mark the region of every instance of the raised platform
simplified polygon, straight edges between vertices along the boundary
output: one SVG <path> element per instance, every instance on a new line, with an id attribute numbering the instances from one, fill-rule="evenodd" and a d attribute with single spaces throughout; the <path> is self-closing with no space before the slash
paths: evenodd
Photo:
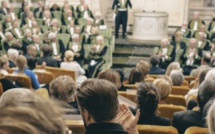
<path id="1" fill-rule="evenodd" d="M 138 61 L 143 60 L 148 61 L 150 56 L 153 54 L 154 47 L 159 46 L 160 42 L 161 41 L 151 41 L 137 42 L 129 41 L 128 39 L 124 39 L 120 37 L 116 39 L 115 44 L 115 50 L 113 54 L 113 67 L 111 68 L 130 68 L 135 66 Z"/>

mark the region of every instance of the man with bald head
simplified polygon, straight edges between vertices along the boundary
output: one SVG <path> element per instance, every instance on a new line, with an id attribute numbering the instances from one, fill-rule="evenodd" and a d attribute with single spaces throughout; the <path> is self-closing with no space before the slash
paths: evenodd
<path id="1" fill-rule="evenodd" d="M 169 38 L 164 38 L 166 39 L 162 39 L 161 42 L 160 47 L 156 53 L 155 51 L 155 54 L 160 60 L 159 66 L 163 69 L 166 69 L 170 62 L 174 60 L 175 56 L 175 53 L 172 45 L 170 45 L 170 43 L 168 39 Z"/>
<path id="2" fill-rule="evenodd" d="M 194 31 L 198 30 L 201 26 L 203 23 L 205 26 L 205 22 L 199 18 L 199 12 L 195 11 L 197 12 L 194 12 L 193 17 L 192 21 L 191 19 L 188 25 L 188 28 L 193 31 Z"/>

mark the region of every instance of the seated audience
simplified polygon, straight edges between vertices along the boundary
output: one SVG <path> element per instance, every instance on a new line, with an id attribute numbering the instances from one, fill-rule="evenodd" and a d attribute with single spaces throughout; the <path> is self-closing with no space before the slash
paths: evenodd
<path id="1" fill-rule="evenodd" d="M 104 79 L 109 81 L 113 83 L 117 88 L 119 90 L 121 86 L 120 78 L 119 74 L 115 71 L 111 69 L 106 69 L 108 70 L 103 70 L 100 72 L 99 73 L 97 77 L 99 79 Z"/>
<path id="2" fill-rule="evenodd" d="M 53 19 L 51 22 L 51 27 L 50 25 L 49 31 L 56 34 L 64 33 L 66 31 L 63 31 L 63 30 L 60 26 L 58 19 Z"/>
<path id="3" fill-rule="evenodd" d="M 150 66 L 148 62 L 144 61 L 140 60 L 142 61 L 140 61 L 136 64 L 136 68 L 137 68 L 142 71 L 144 79 L 144 81 L 153 81 L 154 79 L 150 77 L 149 78 L 149 74 L 148 76 Z"/>
<path id="4" fill-rule="evenodd" d="M 202 24 L 205 24 L 205 22 L 199 18 L 199 12 L 194 12 L 193 17 L 192 21 L 191 19 L 188 25 L 188 28 L 193 31 L 195 31 L 199 29 Z"/>
<path id="5" fill-rule="evenodd" d="M 34 15 L 32 12 L 28 12 L 27 14 L 27 18 L 23 18 L 21 24 L 21 28 L 32 28 L 32 22 L 35 20 Z"/>
<path id="6" fill-rule="evenodd" d="M 16 66 L 16 60 L 19 55 L 19 52 L 15 49 L 9 49 L 7 53 L 8 58 L 9 62 L 9 67 L 11 68 L 15 68 Z"/>
<path id="7" fill-rule="evenodd" d="M 36 3 L 38 3 L 38 7 L 37 8 L 36 7 L 34 11 L 34 15 L 36 18 L 38 13 L 39 14 L 43 12 L 44 12 L 44 2 L 41 0 L 40 0 Z M 39 15 L 38 16 L 40 19 Z"/>
<path id="8" fill-rule="evenodd" d="M 27 61 L 27 65 L 29 70 L 33 70 L 32 71 L 36 69 L 36 66 L 37 62 L 36 58 L 32 56 L 28 56 L 27 58 L 26 56 Z"/>
<path id="9" fill-rule="evenodd" d="M 95 19 L 94 24 L 97 26 L 105 25 L 105 23 L 104 19 L 100 18 L 102 17 L 100 12 L 96 12 L 95 15 Z"/>
<path id="10" fill-rule="evenodd" d="M 188 25 L 187 22 L 183 22 L 181 28 L 179 28 L 175 31 L 177 32 L 178 31 L 182 32 L 182 36 L 185 38 L 191 38 L 192 33 L 190 29 L 188 29 Z"/>
<path id="11" fill-rule="evenodd" d="M 26 53 L 27 55 L 27 46 L 31 45 L 33 43 L 32 34 L 31 30 L 30 29 L 26 29 L 25 32 L 24 36 L 22 40 L 22 48 L 25 56 Z"/>
<path id="12" fill-rule="evenodd" d="M 201 58 L 201 64 L 197 69 L 193 69 L 190 74 L 190 76 L 192 76 L 197 77 L 200 72 L 200 70 L 207 68 L 210 68 L 211 56 L 211 54 L 207 52 L 203 53 L 203 56 Z"/>
<path id="13" fill-rule="evenodd" d="M 60 11 L 60 9 L 59 5 L 55 4 L 54 3 L 50 9 L 51 12 L 58 11 Z"/>
<path id="14" fill-rule="evenodd" d="M 14 6 L 10 6 L 9 13 L 11 17 L 12 21 L 14 21 L 18 19 L 19 19 L 19 17 L 18 13 L 15 12 Z"/>
<path id="15" fill-rule="evenodd" d="M 67 27 L 66 33 L 71 35 L 72 36 L 74 34 L 75 30 L 75 25 L 73 20 L 72 20 L 68 22 L 70 24 L 66 25 Z"/>
<path id="16" fill-rule="evenodd" d="M 89 35 L 87 36 L 91 35 L 91 33 L 93 25 L 93 19 L 92 18 L 88 18 L 87 20 L 87 24 L 88 25 L 84 26 L 83 25 L 82 32 L 84 35 Z"/>
<path id="17" fill-rule="evenodd" d="M 7 5 L 7 2 L 6 1 L 2 1 L 1 3 L 0 14 L 7 15 L 9 13 L 9 9 Z"/>
<path id="18" fill-rule="evenodd" d="M 8 91 L 3 94 L 0 100 L 0 119 L 1 117 L 0 126 L 1 130 L 0 131 L 2 133 L 13 134 L 17 133 L 28 134 L 49 134 L 47 133 L 56 134 L 66 134 L 67 132 L 66 133 L 67 128 L 62 117 L 63 112 L 62 107 L 60 104 L 58 104 L 52 100 L 48 99 L 45 99 L 39 96 L 28 89 L 13 89 Z"/>
<path id="19" fill-rule="evenodd" d="M 184 80 L 184 76 L 182 72 L 179 70 L 172 70 L 170 74 L 171 80 L 172 78 L 173 86 L 182 86 Z"/>
<path id="20" fill-rule="evenodd" d="M 160 62 L 158 57 L 156 56 L 151 56 L 150 60 L 151 68 L 150 66 L 149 74 L 156 74 L 154 75 L 164 74 L 165 72 L 165 70 L 160 68 L 158 65 L 159 65 L 159 61 Z"/>
<path id="21" fill-rule="evenodd" d="M 67 112 L 70 114 L 80 114 L 78 107 L 77 101 L 76 101 L 75 97 L 77 88 L 76 83 L 73 79 L 72 77 L 66 76 L 59 76 L 59 77 L 53 80 L 52 81 L 50 84 L 50 96 L 58 100 L 68 103 L 72 108 L 73 109 Z"/>
<path id="22" fill-rule="evenodd" d="M 201 51 L 197 46 L 197 40 L 193 38 L 192 37 L 189 41 L 189 46 L 188 46 L 186 51 L 183 57 L 182 56 L 183 66 L 183 71 L 184 75 L 189 75 L 192 69 L 193 69 L 197 68 L 200 62 L 200 58 L 202 54 L 201 55 Z"/>
<path id="23" fill-rule="evenodd" d="M 41 28 L 40 27 L 42 26 L 38 26 L 37 22 L 36 21 L 32 21 L 32 26 L 31 30 L 33 35 L 41 35 Z"/>
<path id="24" fill-rule="evenodd" d="M 77 16 L 78 15 L 82 12 L 84 11 L 85 0 L 80 0 L 80 4 L 76 7 Z"/>
<path id="25" fill-rule="evenodd" d="M 106 80 L 94 79 L 88 79 L 81 85 L 80 89 L 77 90 L 77 99 L 78 105 L 82 115 L 86 129 L 86 130 L 85 134 L 106 134 L 104 133 L 113 134 L 127 134 L 127 132 L 130 134 L 138 134 L 138 132 L 136 128 L 136 124 L 138 120 L 139 116 L 139 109 L 137 112 L 137 116 L 133 117 L 128 112 L 129 116 L 122 122 L 127 121 L 127 123 L 123 125 L 118 124 L 119 119 L 115 120 L 117 118 L 122 116 L 120 115 L 117 116 L 120 107 L 119 106 L 117 89 L 115 85 L 112 83 Z M 125 111 L 129 112 L 129 109 Z"/>
<path id="26" fill-rule="evenodd" d="M 169 76 L 172 70 L 181 70 L 181 68 L 179 62 L 173 62 L 169 64 L 166 70 L 165 75 Z"/>
<path id="27" fill-rule="evenodd" d="M 76 75 L 76 81 L 78 85 L 79 87 L 83 81 L 87 79 L 84 75 L 85 75 L 85 72 L 83 68 L 75 61 L 74 60 L 74 53 L 71 51 L 69 50 L 65 52 L 65 55 L 64 62 L 61 63 L 60 68 L 71 70 L 75 71 Z"/>
<path id="28" fill-rule="evenodd" d="M 153 83 L 157 88 L 160 95 L 160 99 L 159 104 L 165 104 L 165 101 L 171 92 L 172 88 L 171 84 L 166 80 L 164 79 L 156 79 Z"/>
<path id="29" fill-rule="evenodd" d="M 49 11 L 44 11 L 42 17 L 43 21 L 43 25 L 48 27 L 51 26 L 52 19 L 51 12 Z M 43 31 L 42 29 L 42 33 L 45 33 L 47 31 Z"/>
<path id="30" fill-rule="evenodd" d="M 42 55 L 43 55 L 39 60 L 38 58 L 37 64 L 40 65 L 42 65 L 45 61 L 46 65 L 47 66 L 54 67 L 58 67 L 57 61 L 51 57 L 52 53 L 52 49 L 49 45 L 45 44 L 43 45 L 41 51 L 42 49 Z"/>
<path id="31" fill-rule="evenodd" d="M 28 45 L 30 46 L 27 46 L 27 54 L 24 56 L 27 58 L 31 56 L 34 57 L 36 57 L 37 51 L 37 50 L 36 46 L 32 45 Z"/>
<path id="32" fill-rule="evenodd" d="M 89 8 L 87 4 L 84 4 L 83 6 L 84 8 L 82 12 L 78 13 L 78 18 L 82 18 L 86 19 L 90 18 L 94 18 L 93 14 L 92 13 L 90 9 L 89 11 Z"/>
<path id="33" fill-rule="evenodd" d="M 74 54 L 74 61 L 76 61 L 82 66 L 84 58 L 84 53 L 85 53 L 83 44 L 80 42 L 80 36 L 77 34 L 73 34 L 72 37 L 72 42 L 70 42 L 67 48 L 67 50 L 71 50 Z"/>
<path id="34" fill-rule="evenodd" d="M 7 32 L 5 34 L 6 39 L 3 44 L 3 49 L 2 50 L 7 52 L 9 50 L 7 49 L 13 48 L 19 51 L 21 51 L 21 45 L 18 39 L 14 39 L 13 35 L 11 34 L 13 33 Z"/>
<path id="35" fill-rule="evenodd" d="M 157 107 L 158 109 L 158 104 L 160 100 L 160 95 L 158 90 L 155 85 L 154 85 L 151 83 L 142 83 L 138 86 L 137 95 L 137 108 L 141 109 L 140 110 L 140 117 L 138 123 L 139 124 L 152 125 L 169 126 L 170 124 L 170 123 L 169 119 L 156 115 Z M 131 109 L 134 114 L 136 112 L 133 112 L 133 109 Z"/>
<path id="36" fill-rule="evenodd" d="M 162 39 L 160 44 L 160 48 L 158 50 L 155 54 L 159 59 L 160 60 L 159 65 L 159 67 L 163 68 L 161 69 L 166 69 L 169 64 L 169 62 L 170 64 L 172 60 L 173 61 L 175 57 L 175 53 L 172 45 L 170 45 L 170 43 L 168 39 Z"/>
<path id="37" fill-rule="evenodd" d="M 105 43 L 104 45 L 104 40 L 103 36 L 97 36 L 96 40 L 96 44 L 92 45 L 89 55 L 89 59 L 90 63 L 89 61 L 88 71 L 88 75 L 91 79 L 92 78 L 96 77 L 96 73 L 97 74 L 99 70 L 105 62 L 104 57 L 107 51 L 108 48 Z"/>
<path id="38" fill-rule="evenodd" d="M 124 86 L 123 83 L 125 79 L 125 77 L 124 73 L 122 69 L 116 69 L 116 70 L 119 74 L 120 75 L 121 87 L 120 86 L 119 91 L 126 91 L 127 89 L 128 88 Z"/>
<path id="39" fill-rule="evenodd" d="M 12 29 L 12 20 L 10 15 L 9 14 L 5 16 L 5 20 L 2 25 L 3 31 L 6 32 L 8 30 Z"/>
<path id="40" fill-rule="evenodd" d="M 176 112 L 174 113 L 173 120 L 173 126 L 178 129 L 179 134 L 184 134 L 185 130 L 190 127 L 193 126 L 203 127 L 205 125 L 205 121 L 203 115 L 203 109 L 205 105 L 215 94 L 215 87 L 214 80 L 205 80 L 200 86 L 198 90 L 197 102 L 199 107 L 199 110 L 195 111 L 191 110 Z"/>
<path id="41" fill-rule="evenodd" d="M 16 61 L 16 64 L 18 68 L 18 70 L 15 70 L 14 73 L 20 74 L 24 74 L 30 77 L 31 81 L 31 82 L 33 89 L 37 89 L 40 88 L 39 82 L 38 81 L 36 77 L 36 74 L 32 71 L 26 68 L 27 64 L 27 59 L 22 55 L 18 56 L 18 57 Z M 16 83 L 16 84 L 19 88 L 21 85 L 17 82 Z"/>
<path id="42" fill-rule="evenodd" d="M 143 82 L 144 80 L 143 72 L 137 68 L 133 68 L 130 73 L 128 80 L 128 84 L 137 84 Z"/>
<path id="43" fill-rule="evenodd" d="M 41 42 L 43 41 L 40 41 L 40 36 L 38 35 L 33 35 L 33 43 L 32 44 L 35 48 L 36 46 L 36 55 L 35 55 L 37 58 L 41 57 L 41 53 L 42 43 Z"/>
<path id="44" fill-rule="evenodd" d="M 170 83 L 172 87 L 173 85 L 173 83 L 171 77 L 166 75 L 160 75 L 156 78 L 159 79 L 164 79 Z"/>
<path id="45" fill-rule="evenodd" d="M 1 24 L 0 26 L 0 41 L 4 40 L 6 38 L 4 34 L 4 32 Z M 2 49 L 2 48 L 1 47 L 1 49 Z"/>
<path id="46" fill-rule="evenodd" d="M 64 16 L 62 17 L 62 21 L 61 19 L 63 25 L 68 26 L 71 21 L 75 22 L 74 23 L 74 24 L 78 24 L 78 20 L 76 19 L 75 15 L 72 11 L 72 9 L 71 11 L 70 9 L 66 11 Z"/>
<path id="47" fill-rule="evenodd" d="M 13 34 L 14 38 L 19 39 L 22 37 L 23 37 L 23 32 L 21 28 L 20 29 L 19 25 L 17 21 L 14 21 L 12 24 L 12 29 L 10 30 L 9 31 Z"/>
<path id="48" fill-rule="evenodd" d="M 8 73 L 7 68 L 8 70 L 9 64 L 9 63 L 8 59 L 4 57 L 0 57 L 0 73 L 4 75 L 7 75 Z"/>
<path id="49" fill-rule="evenodd" d="M 210 48 L 208 42 L 207 43 L 205 39 L 209 39 L 209 34 L 207 30 L 206 29 L 206 25 L 201 25 L 199 29 L 200 30 L 195 31 L 193 34 L 193 38 L 199 39 L 201 42 L 202 40 L 201 44 L 199 43 L 198 47 L 204 49 L 205 50 L 209 50 Z"/>

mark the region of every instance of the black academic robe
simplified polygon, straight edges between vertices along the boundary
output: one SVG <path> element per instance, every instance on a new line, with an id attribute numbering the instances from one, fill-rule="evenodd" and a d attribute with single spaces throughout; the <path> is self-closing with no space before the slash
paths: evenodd
<path id="1" fill-rule="evenodd" d="M 26 53 L 27 55 L 27 46 L 33 44 L 32 38 L 31 41 L 26 38 L 28 37 L 23 37 L 22 42 L 22 48 L 25 56 Z"/>

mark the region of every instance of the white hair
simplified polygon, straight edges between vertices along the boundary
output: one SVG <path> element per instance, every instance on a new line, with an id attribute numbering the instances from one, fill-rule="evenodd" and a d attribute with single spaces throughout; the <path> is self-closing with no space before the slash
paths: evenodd
<path id="1" fill-rule="evenodd" d="M 52 26 L 54 24 L 52 23 L 56 23 L 59 24 L 57 19 L 53 19 L 51 23 Z"/>
<path id="2" fill-rule="evenodd" d="M 26 29 L 25 31 L 25 35 L 28 33 L 32 33 L 30 29 Z"/>
<path id="3" fill-rule="evenodd" d="M 57 37 L 57 35 L 55 33 L 51 32 L 48 34 L 48 39 L 53 39 Z"/>
<path id="4" fill-rule="evenodd" d="M 207 124 L 208 128 L 210 134 L 214 134 L 215 132 L 215 100 L 212 105 L 211 105 L 207 114 L 207 118 L 206 116 L 207 120 Z"/>
<path id="5" fill-rule="evenodd" d="M 96 40 L 102 40 L 103 41 L 104 40 L 103 36 L 100 35 L 96 37 Z"/>
<path id="6" fill-rule="evenodd" d="M 6 32 L 5 35 L 5 37 L 11 36 L 13 34 L 10 32 Z"/>
<path id="7" fill-rule="evenodd" d="M 88 18 L 87 21 L 89 21 L 93 23 L 94 20 L 92 18 Z"/>
<path id="8" fill-rule="evenodd" d="M 170 72 L 170 76 L 172 80 L 173 84 L 173 85 L 178 86 L 179 86 L 183 83 L 184 79 L 184 76 L 180 70 L 173 70 Z"/>
<path id="9" fill-rule="evenodd" d="M 96 12 L 95 15 L 96 16 L 101 16 L 101 13 L 100 12 Z"/>
<path id="10" fill-rule="evenodd" d="M 11 58 L 16 58 L 20 55 L 19 54 L 18 50 L 14 49 L 9 49 L 7 53 L 8 57 Z"/>
<path id="11" fill-rule="evenodd" d="M 215 69 L 211 69 L 210 72 L 209 70 L 205 77 L 205 80 L 215 80 Z"/>
<path id="12" fill-rule="evenodd" d="M 165 38 L 161 40 L 161 43 L 165 43 L 170 44 L 170 42 L 168 38 Z"/>
<path id="13" fill-rule="evenodd" d="M 11 89 L 3 93 L 3 94 L 0 99 L 0 107 L 2 107 L 7 106 L 5 105 L 12 103 L 10 102 L 16 98 L 20 98 L 21 99 L 26 96 L 30 94 L 32 91 L 28 89 L 20 88 L 13 88 L 15 89 Z"/>

